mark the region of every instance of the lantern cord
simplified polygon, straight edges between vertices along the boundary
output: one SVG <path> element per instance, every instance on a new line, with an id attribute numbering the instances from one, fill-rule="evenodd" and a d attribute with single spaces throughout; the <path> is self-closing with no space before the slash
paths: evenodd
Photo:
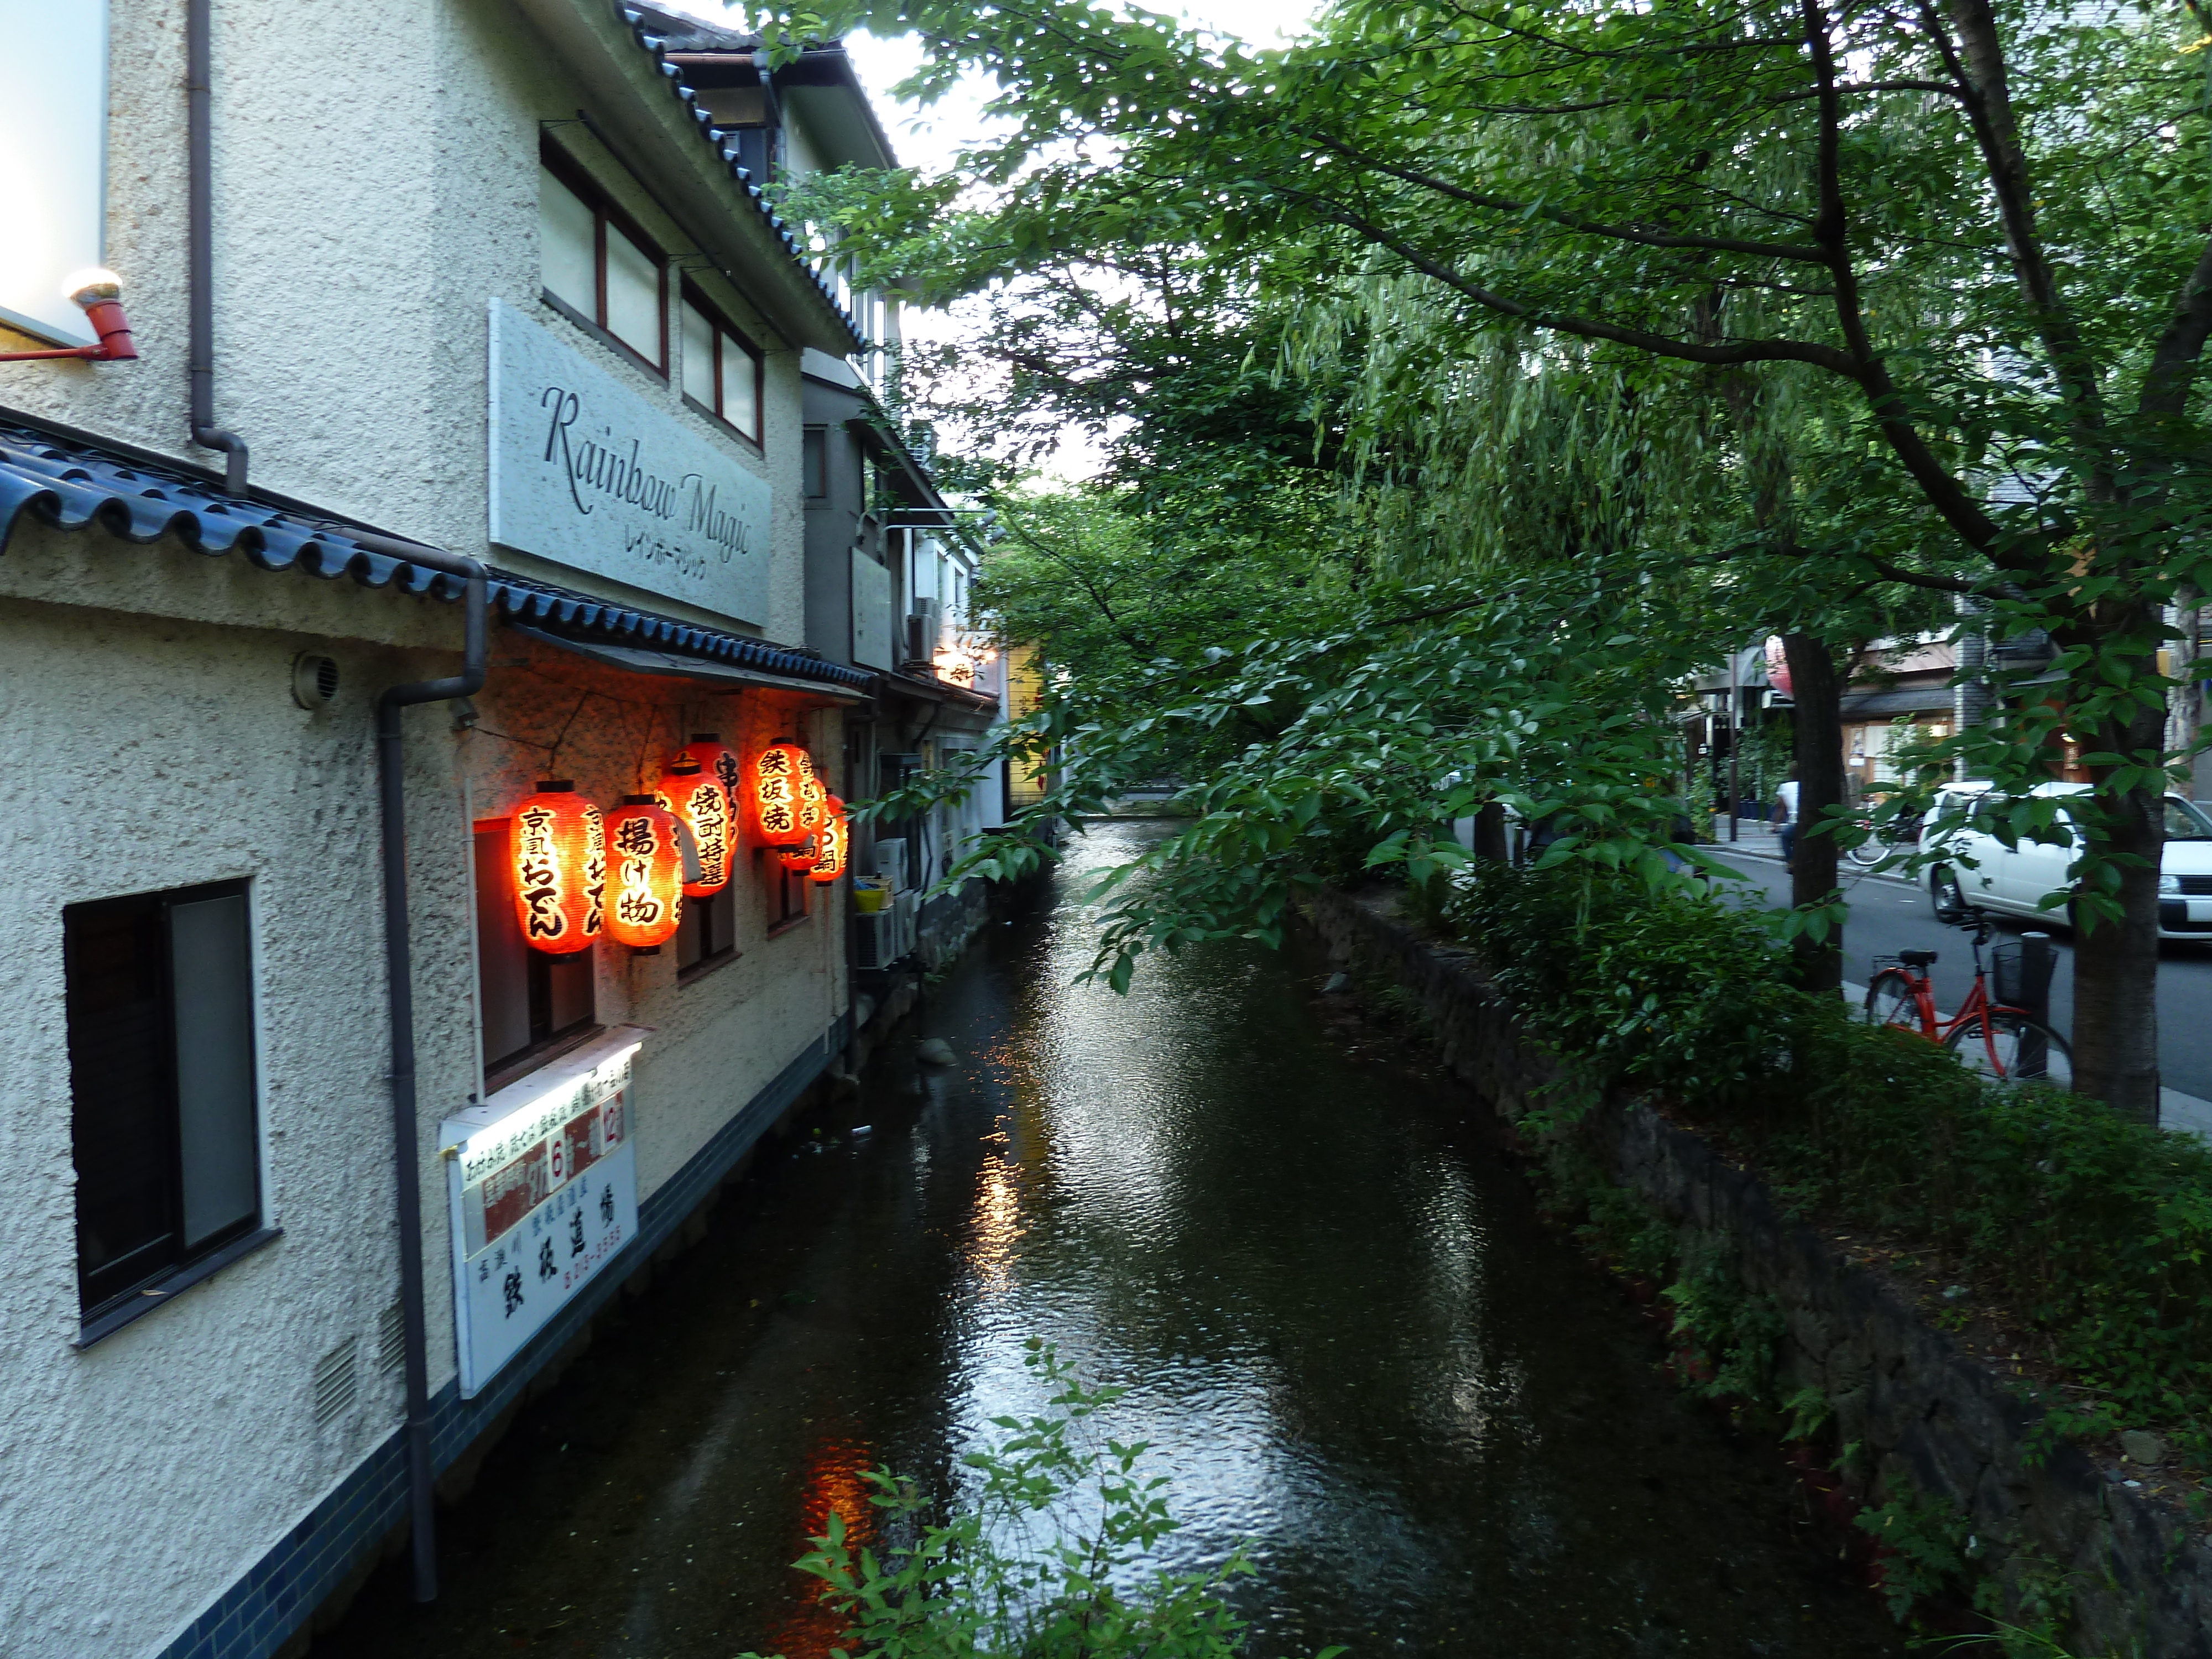
<path id="1" fill-rule="evenodd" d="M 595 694 L 588 689 L 582 692 L 549 749 L 549 770 L 557 770 L 560 750 L 573 724 L 583 708 Z"/>

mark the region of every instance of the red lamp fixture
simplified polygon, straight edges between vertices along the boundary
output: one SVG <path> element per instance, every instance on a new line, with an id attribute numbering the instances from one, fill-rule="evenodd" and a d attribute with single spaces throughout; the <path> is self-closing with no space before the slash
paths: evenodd
<path id="1" fill-rule="evenodd" d="M 616 942 L 641 951 L 653 951 L 675 933 L 680 922 L 684 886 L 684 859 L 678 819 L 648 794 L 625 795 L 617 808 L 606 815 L 605 830 L 611 889 L 608 896 L 605 927 L 607 935 Z"/>
<path id="2" fill-rule="evenodd" d="M 732 858 L 733 862 L 739 837 L 737 815 L 745 797 L 744 765 L 737 753 L 722 744 L 717 733 L 693 733 L 690 743 L 678 752 L 678 761 L 689 757 L 722 785 L 730 803 L 732 817 L 729 832 Z"/>
<path id="3" fill-rule="evenodd" d="M 831 884 L 844 874 L 849 850 L 849 823 L 843 802 L 833 794 L 826 797 L 826 817 L 822 829 L 817 833 L 817 857 L 808 871 L 810 879 L 818 884 Z"/>
<path id="4" fill-rule="evenodd" d="M 748 770 L 745 795 L 757 840 L 770 848 L 791 848 L 806 840 L 812 827 L 804 822 L 806 781 L 812 778 L 811 762 L 802 747 L 787 740 L 781 739 L 764 747 L 754 758 Z"/>
<path id="5" fill-rule="evenodd" d="M 684 894 L 692 897 L 709 897 L 727 884 L 733 847 L 731 799 L 722 785 L 687 753 L 678 755 L 655 786 L 653 799 L 689 830 L 696 848 L 699 869 L 698 879 L 684 883 Z"/>
<path id="6" fill-rule="evenodd" d="M 549 955 L 568 955 L 586 948 L 602 930 L 606 869 L 605 824 L 599 806 L 576 794 L 570 781 L 548 781 L 518 806 L 511 821 L 510 837 L 518 917 L 526 944 Z"/>
<path id="7" fill-rule="evenodd" d="M 119 301 L 120 280 L 112 272 L 95 267 L 73 274 L 64 284 L 64 293 L 84 310 L 99 343 L 91 346 L 0 353 L 0 362 L 54 360 L 134 361 L 138 356 L 127 319 Z"/>
<path id="8" fill-rule="evenodd" d="M 815 768 L 810 753 L 803 748 L 799 750 L 800 801 L 799 819 L 800 827 L 810 833 L 818 830 L 827 816 L 828 793 Z"/>

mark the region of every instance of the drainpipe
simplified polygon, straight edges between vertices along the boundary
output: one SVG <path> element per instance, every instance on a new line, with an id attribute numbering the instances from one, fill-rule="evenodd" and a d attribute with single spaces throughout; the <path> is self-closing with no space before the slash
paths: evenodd
<path id="1" fill-rule="evenodd" d="M 401 714 L 407 706 L 471 696 L 486 679 L 488 578 L 480 562 L 393 539 L 350 532 L 350 538 L 370 549 L 465 578 L 465 662 L 459 676 L 387 687 L 377 701 L 377 732 L 388 1005 L 392 1048 L 391 1094 L 403 1315 L 410 1532 L 415 1600 L 427 1603 L 436 1596 L 434 1497 L 428 1379 L 421 1196 Z M 232 453 L 234 465 L 242 465 L 242 448 Z"/>
<path id="2" fill-rule="evenodd" d="M 215 425 L 211 237 L 210 16 L 212 0 L 187 0 L 189 366 L 191 438 L 194 445 L 226 453 L 225 488 L 230 495 L 243 495 L 247 490 L 248 448 L 242 438 Z"/>

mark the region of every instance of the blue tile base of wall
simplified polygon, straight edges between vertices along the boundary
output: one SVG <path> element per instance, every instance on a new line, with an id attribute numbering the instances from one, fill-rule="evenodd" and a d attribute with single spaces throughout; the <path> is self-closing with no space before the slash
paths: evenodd
<path id="1" fill-rule="evenodd" d="M 404 1431 L 396 1431 L 165 1649 L 161 1659 L 265 1659 L 284 1644 L 406 1516 L 408 1493 Z M 531 1341 L 476 1399 L 463 1401 L 450 1382 L 432 1402 L 432 1453 L 438 1470 L 447 1469 L 489 1427 L 658 1249 L 845 1047 L 847 1022 L 842 1018 L 727 1123 L 673 1176 L 639 1206 L 639 1237 Z"/>

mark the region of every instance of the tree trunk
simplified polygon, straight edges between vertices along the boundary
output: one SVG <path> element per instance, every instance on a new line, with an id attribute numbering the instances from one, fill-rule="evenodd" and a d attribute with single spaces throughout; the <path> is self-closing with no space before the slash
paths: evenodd
<path id="1" fill-rule="evenodd" d="M 1832 834 L 1812 835 L 1844 800 L 1844 768 L 1840 709 L 1842 677 L 1828 644 L 1813 635 L 1793 632 L 1784 636 L 1794 707 L 1794 751 L 1799 782 L 1798 830 L 1793 860 L 1792 903 L 1799 907 L 1826 904 L 1836 896 L 1838 845 Z M 1838 925 L 1820 942 L 1800 934 L 1795 946 L 1799 983 L 1808 992 L 1839 993 L 1842 983 L 1842 928 Z"/>
<path id="2" fill-rule="evenodd" d="M 2074 1088 L 2125 1116 L 2154 1126 L 2159 1122 L 2160 1084 L 2156 993 L 2159 957 L 2157 889 L 2162 856 L 2164 814 L 2162 780 L 2117 797 L 2099 787 L 2099 805 L 2104 809 L 2103 851 L 2134 857 L 2119 866 L 2121 919 L 2085 925 L 2075 937 L 2073 1050 Z M 2124 753 L 2156 747 L 2164 734 L 2161 715 L 2150 713 L 2099 733 L 2100 747 Z"/>
<path id="3" fill-rule="evenodd" d="M 1504 807 L 1502 803 L 1493 801 L 1482 805 L 1474 816 L 1472 851 L 1477 859 L 1503 864 L 1510 861 L 1507 826 Z"/>

